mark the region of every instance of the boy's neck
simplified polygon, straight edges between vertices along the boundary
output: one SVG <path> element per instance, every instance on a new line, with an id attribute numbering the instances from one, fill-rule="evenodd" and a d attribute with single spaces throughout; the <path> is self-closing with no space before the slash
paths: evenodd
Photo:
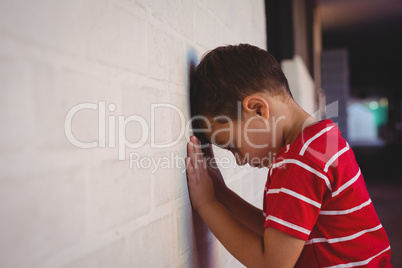
<path id="1" fill-rule="evenodd" d="M 288 107 L 290 108 L 287 111 L 287 115 L 288 121 L 287 119 L 283 128 L 283 137 L 284 145 L 287 145 L 295 141 L 299 134 L 303 129 L 316 123 L 317 123 L 317 120 L 306 112 L 291 99 Z"/>

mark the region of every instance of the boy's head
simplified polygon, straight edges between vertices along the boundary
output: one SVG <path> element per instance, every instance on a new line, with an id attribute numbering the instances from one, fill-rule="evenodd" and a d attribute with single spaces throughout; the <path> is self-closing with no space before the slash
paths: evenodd
<path id="1" fill-rule="evenodd" d="M 234 46 L 219 47 L 209 52 L 204 56 L 191 77 L 190 91 L 191 111 L 192 116 L 202 117 L 205 119 L 197 120 L 193 120 L 193 125 L 194 129 L 204 129 L 208 127 L 205 118 L 211 119 L 221 117 L 216 122 L 225 124 L 225 120 L 221 119 L 225 117 L 236 123 L 239 112 L 243 117 L 245 104 L 249 103 L 249 97 L 256 95 L 258 100 L 258 94 L 264 94 L 284 101 L 293 98 L 289 88 L 287 80 L 278 63 L 271 54 L 264 50 L 254 46 L 246 44 L 242 44 Z M 217 142 L 211 141 L 211 135 L 197 135 L 199 139 L 204 142 L 210 142 L 216 144 Z M 264 98 L 260 100 L 264 103 Z"/>
<path id="2" fill-rule="evenodd" d="M 225 46 L 219 47 L 209 52 L 202 58 L 193 75 L 191 80 L 192 115 L 201 115 L 213 117 L 219 115 L 225 115 L 231 118 L 236 118 L 237 112 L 237 102 L 242 102 L 245 97 L 254 93 L 261 92 L 265 92 L 271 95 L 281 95 L 285 97 L 292 97 L 287 80 L 278 63 L 270 53 L 257 47 L 247 44 L 242 44 L 234 46 Z"/>

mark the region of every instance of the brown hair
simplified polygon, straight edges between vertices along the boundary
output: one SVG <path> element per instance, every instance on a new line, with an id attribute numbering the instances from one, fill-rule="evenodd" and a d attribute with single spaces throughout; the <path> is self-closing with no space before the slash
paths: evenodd
<path id="1" fill-rule="evenodd" d="M 190 94 L 191 110 L 192 116 L 200 115 L 212 117 L 219 115 L 225 115 L 232 119 L 236 119 L 237 111 L 237 103 L 249 95 L 259 92 L 266 92 L 273 95 L 280 95 L 292 97 L 287 80 L 278 63 L 270 53 L 265 50 L 259 48 L 248 44 L 242 44 L 234 46 L 221 46 L 209 52 L 204 56 L 194 72 L 191 76 L 190 87 Z"/>
<path id="2" fill-rule="evenodd" d="M 234 46 L 225 46 L 219 47 L 205 54 L 198 66 L 193 70 L 190 71 L 190 96 L 191 114 L 193 119 L 192 124 L 196 136 L 200 139 L 202 143 L 209 143 L 204 134 L 197 133 L 197 129 L 205 129 L 205 120 L 196 118 L 200 116 L 213 118 L 217 116 L 226 116 L 235 121 L 237 121 L 238 103 L 243 101 L 245 97 L 258 92 L 266 92 L 274 96 L 279 95 L 285 98 L 293 98 L 289 88 L 287 80 L 280 66 L 273 56 L 267 51 L 248 44 L 242 44 Z"/>

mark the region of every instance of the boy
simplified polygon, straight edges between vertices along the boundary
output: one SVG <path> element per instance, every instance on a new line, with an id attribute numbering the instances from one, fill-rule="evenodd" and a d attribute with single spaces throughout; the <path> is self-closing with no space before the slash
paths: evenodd
<path id="1" fill-rule="evenodd" d="M 198 116 L 193 125 L 203 133 L 192 137 L 188 145 L 188 156 L 186 160 L 189 193 L 192 204 L 208 227 L 231 254 L 247 267 L 366 267 L 390 267 L 390 248 L 387 236 L 379 221 L 366 189 L 364 181 L 351 149 L 331 120 L 317 121 L 298 106 L 293 99 L 286 79 L 279 65 L 268 52 L 250 45 L 243 44 L 236 46 L 219 47 L 205 55 L 192 76 L 190 89 L 192 116 Z M 207 166 L 200 147 L 204 143 L 210 143 L 231 151 L 240 165 L 248 163 L 255 167 L 269 167 L 264 195 L 263 211 L 252 206 L 226 187 L 218 168 L 212 164 Z M 212 147 L 206 148 L 206 156 L 213 160 Z M 273 162 L 267 160 L 267 155 L 275 155 Z"/>

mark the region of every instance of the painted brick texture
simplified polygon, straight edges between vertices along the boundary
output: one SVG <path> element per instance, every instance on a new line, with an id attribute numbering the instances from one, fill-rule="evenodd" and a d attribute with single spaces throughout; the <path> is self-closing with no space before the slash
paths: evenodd
<path id="1" fill-rule="evenodd" d="M 182 125 L 189 119 L 187 79 L 189 61 L 199 58 L 207 51 L 219 45 L 249 43 L 266 48 L 264 1 L 260 0 L 163 0 L 124 0 L 52 1 L 0 0 L 0 120 L 1 124 L 0 141 L 0 263 L 1 267 L 230 267 L 241 266 L 215 239 L 191 208 L 188 196 L 183 162 L 188 134 Z M 222 171 L 230 187 L 255 205 L 261 207 L 263 186 L 266 178 L 266 171 L 253 171 L 246 167 L 235 167 L 233 156 L 217 150 L 217 157 L 227 157 L 231 160 Z M 77 148 L 66 133 L 66 124 L 75 140 L 93 148 Z M 69 116 L 69 111 L 80 104 L 85 108 Z"/>

